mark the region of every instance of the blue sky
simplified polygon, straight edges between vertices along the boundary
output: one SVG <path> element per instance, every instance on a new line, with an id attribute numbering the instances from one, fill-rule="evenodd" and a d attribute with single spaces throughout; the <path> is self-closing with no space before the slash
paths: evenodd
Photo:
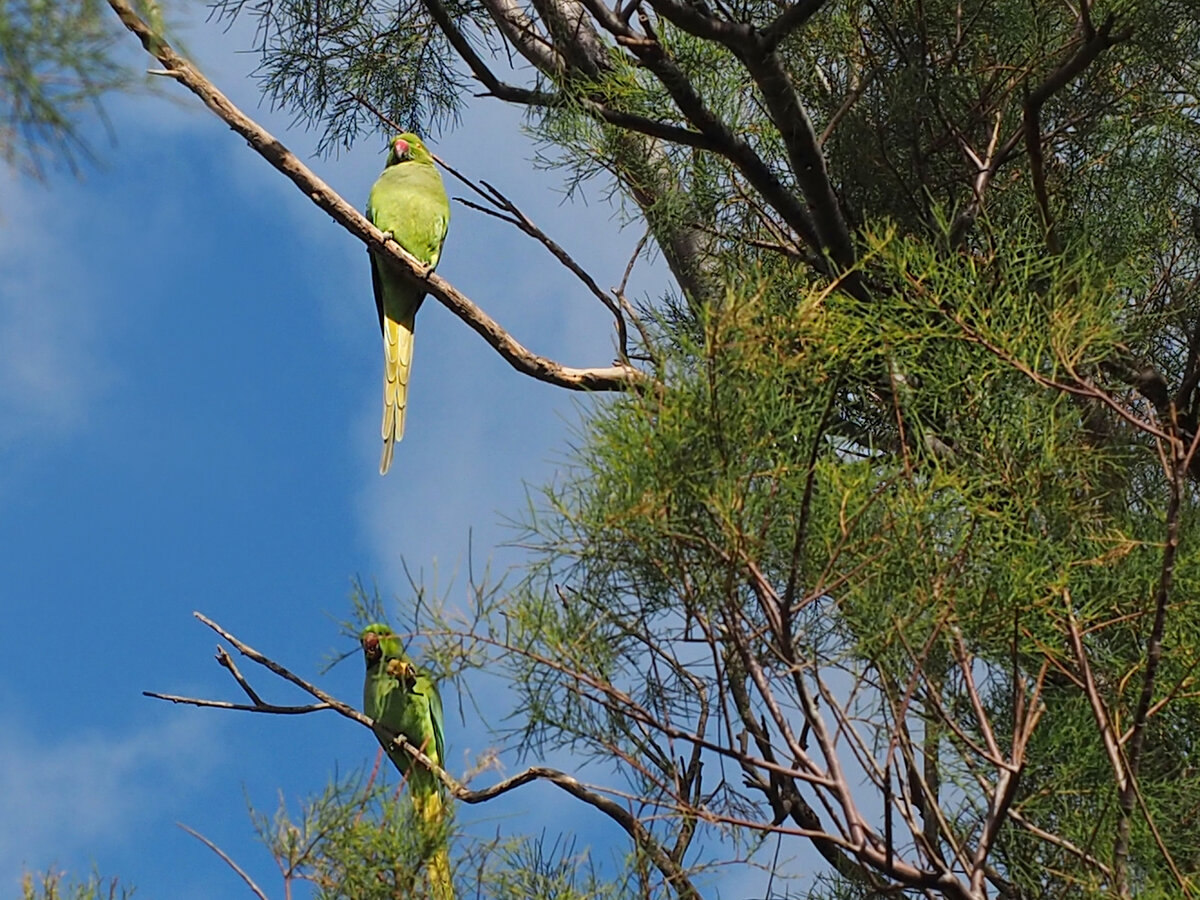
<path id="1" fill-rule="evenodd" d="M 444 584 L 463 566 L 470 531 L 478 559 L 513 564 L 502 517 L 521 511 L 527 487 L 549 479 L 585 400 L 515 374 L 478 337 L 431 300 L 420 313 L 407 434 L 388 478 L 378 476 L 381 353 L 365 251 L 178 86 L 163 83 L 160 94 L 115 98 L 108 105 L 117 144 L 94 132 L 102 164 L 77 181 L 59 174 L 43 185 L 0 173 L 0 588 L 6 623 L 0 681 L 0 896 L 13 896 L 23 868 L 97 869 L 129 880 L 144 898 L 238 896 L 241 889 L 221 862 L 172 824 L 181 820 L 219 843 L 277 895 L 278 877 L 252 836 L 243 793 L 262 809 L 319 791 L 334 771 L 349 771 L 375 757 L 371 735 L 331 715 L 281 719 L 174 707 L 141 697 L 143 689 L 237 699 L 233 684 L 211 660 L 215 637 L 190 617 L 200 609 L 252 644 L 352 702 L 360 696 L 360 669 L 352 663 L 318 676 L 356 574 L 391 596 L 407 595 L 400 558 Z M 509 227 L 458 206 L 439 271 L 534 350 L 571 365 L 606 365 L 614 356 L 609 315 L 538 246 Z M 565 204 L 559 174 L 533 172 L 517 115 L 497 103 L 478 103 L 433 148 L 452 164 L 505 190 L 606 285 L 618 283 L 639 232 L 623 230 L 597 185 L 585 203 Z M 308 159 L 314 136 L 287 131 L 288 118 L 260 109 L 243 41 L 197 21 L 184 32 L 193 56 L 225 91 Z M 309 160 L 334 188 L 360 207 L 382 164 L 382 138 L 335 160 Z M 583 825 L 583 843 L 603 842 L 612 829 L 561 802 L 548 820 L 544 797 L 530 791 L 507 805 L 505 815 L 541 808 L 523 830 Z M 489 746 L 487 733 L 450 721 L 452 769 Z M 632 286 L 634 295 L 663 288 L 662 272 L 646 266 Z M 294 696 L 259 678 L 269 698 L 288 703 Z M 130 36 L 128 59 L 146 65 Z"/>

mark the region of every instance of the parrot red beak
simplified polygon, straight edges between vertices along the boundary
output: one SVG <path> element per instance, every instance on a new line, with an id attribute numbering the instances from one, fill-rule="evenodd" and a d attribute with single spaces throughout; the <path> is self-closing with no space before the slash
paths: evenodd
<path id="1" fill-rule="evenodd" d="M 397 139 L 394 143 L 394 147 L 397 158 L 402 159 L 406 158 L 409 154 L 410 146 L 408 142 L 402 139 Z"/>
<path id="2" fill-rule="evenodd" d="M 371 659 L 377 659 L 380 655 L 380 645 L 379 636 L 374 633 L 366 633 L 362 639 L 362 644 L 367 657 Z"/>

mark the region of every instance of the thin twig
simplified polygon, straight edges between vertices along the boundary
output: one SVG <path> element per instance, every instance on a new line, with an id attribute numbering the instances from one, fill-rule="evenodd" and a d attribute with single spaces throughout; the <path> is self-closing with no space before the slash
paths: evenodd
<path id="1" fill-rule="evenodd" d="M 245 871 L 230 857 L 213 842 L 185 824 L 176 822 L 177 826 L 200 841 L 215 853 L 238 875 L 255 895 L 261 900 L 268 900 L 267 895 L 262 891 Z"/>
<path id="2" fill-rule="evenodd" d="M 143 696 L 179 704 L 207 708 L 212 708 L 280 715 L 297 715 L 335 708 L 327 703 L 321 703 L 298 706 L 282 706 L 260 702 L 252 704 L 242 704 L 225 701 L 203 699 L 162 693 L 151 691 L 142 691 Z"/>
<path id="3" fill-rule="evenodd" d="M 619 357 L 622 361 L 628 360 L 628 338 L 626 325 L 621 309 L 571 255 L 539 227 L 509 198 L 488 182 L 480 181 L 479 186 L 438 158 L 440 164 L 495 208 L 488 208 L 463 198 L 454 198 L 464 205 L 513 225 L 523 233 L 541 243 L 560 263 L 577 277 L 614 317 L 618 337 Z"/>

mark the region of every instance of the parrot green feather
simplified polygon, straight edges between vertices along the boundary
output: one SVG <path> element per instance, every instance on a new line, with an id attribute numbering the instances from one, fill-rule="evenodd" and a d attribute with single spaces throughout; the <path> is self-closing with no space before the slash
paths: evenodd
<path id="1" fill-rule="evenodd" d="M 405 751 L 394 746 L 393 737 L 401 734 L 440 767 L 445 760 L 444 716 L 440 695 L 432 679 L 414 665 L 404 651 L 399 639 L 386 624 L 372 624 L 362 632 L 361 639 L 366 665 L 363 710 L 376 724 L 376 736 L 409 787 L 418 819 L 438 845 L 429 858 L 428 867 L 432 900 L 453 900 L 453 890 L 444 833 L 445 809 L 442 784 L 435 774 L 416 761 Z"/>
<path id="2" fill-rule="evenodd" d="M 431 268 L 436 267 L 447 231 L 450 213 L 447 195 L 431 155 L 417 135 L 405 133 L 392 138 L 385 169 L 371 189 L 366 214 L 379 230 L 390 234 L 406 252 Z M 395 443 L 403 438 L 416 314 L 424 298 L 425 292 L 372 250 L 370 255 L 373 287 L 385 349 L 384 413 L 381 431 L 384 445 L 380 466 L 380 473 L 385 475 L 391 464 Z"/>

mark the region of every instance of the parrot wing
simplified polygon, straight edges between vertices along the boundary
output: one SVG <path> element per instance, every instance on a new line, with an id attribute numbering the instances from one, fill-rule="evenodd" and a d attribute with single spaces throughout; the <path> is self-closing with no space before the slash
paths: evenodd
<path id="1" fill-rule="evenodd" d="M 376 227 L 392 236 L 410 255 L 432 268 L 438 263 L 449 224 L 449 202 L 441 179 L 428 152 L 414 134 L 404 134 L 394 139 L 387 166 L 372 188 L 366 213 Z M 373 287 L 385 349 L 384 415 L 381 430 L 384 446 L 380 467 L 381 474 L 386 473 L 391 463 L 395 443 L 403 438 L 416 313 L 424 297 L 422 288 L 397 271 L 384 259 L 371 252 Z"/>
<path id="2" fill-rule="evenodd" d="M 441 698 L 433 679 L 416 668 L 404 652 L 398 639 L 387 625 L 371 625 L 362 633 L 361 640 L 367 665 L 364 687 L 364 712 L 382 727 L 375 734 L 393 763 L 409 785 L 415 812 L 432 846 L 428 859 L 429 876 L 432 900 L 453 900 L 454 893 L 445 832 L 446 812 L 440 780 L 424 766 L 415 762 L 408 752 L 393 747 L 391 735 L 401 734 L 440 767 L 444 760 L 444 730 Z"/>

